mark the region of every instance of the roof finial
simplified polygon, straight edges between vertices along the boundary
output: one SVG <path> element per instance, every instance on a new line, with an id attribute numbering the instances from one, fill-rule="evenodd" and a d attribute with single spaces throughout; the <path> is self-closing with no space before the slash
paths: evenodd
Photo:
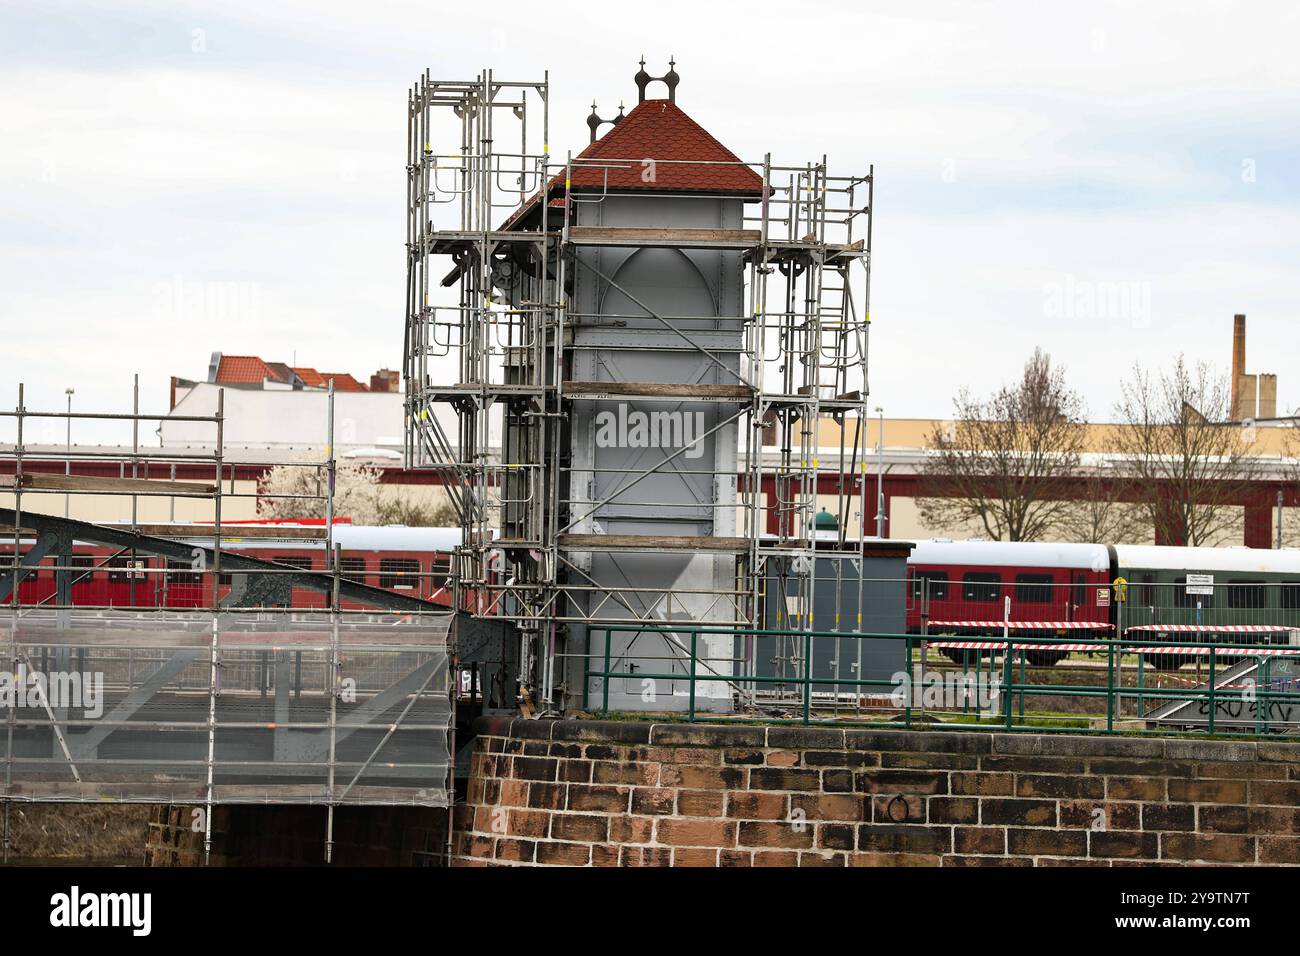
<path id="1" fill-rule="evenodd" d="M 675 60 L 670 54 L 670 68 L 667 74 L 663 78 L 669 92 L 669 100 L 675 102 L 675 89 L 680 81 L 680 77 L 675 70 Z"/>
<path id="2" fill-rule="evenodd" d="M 680 81 L 680 77 L 675 70 L 675 60 L 670 56 L 670 68 L 668 72 L 660 77 L 649 76 L 644 69 L 645 62 L 643 55 L 640 64 L 640 68 L 634 78 L 639 92 L 639 103 L 646 100 L 646 88 L 651 82 L 660 81 L 664 82 L 668 90 L 668 99 L 675 103 L 675 89 Z"/>
<path id="3" fill-rule="evenodd" d="M 639 97 L 639 102 L 643 102 L 645 98 L 645 88 L 652 79 L 644 68 L 646 66 L 643 53 L 639 62 L 640 68 L 634 77 L 634 81 L 638 87 Z"/>
<path id="4" fill-rule="evenodd" d="M 593 100 L 591 113 L 587 118 L 586 122 L 590 130 L 590 142 L 594 143 L 597 138 L 597 134 L 600 126 L 606 124 L 616 125 L 624 119 L 622 102 L 620 105 L 620 111 L 617 117 L 610 119 L 605 119 L 600 117 L 597 112 L 597 103 Z"/>

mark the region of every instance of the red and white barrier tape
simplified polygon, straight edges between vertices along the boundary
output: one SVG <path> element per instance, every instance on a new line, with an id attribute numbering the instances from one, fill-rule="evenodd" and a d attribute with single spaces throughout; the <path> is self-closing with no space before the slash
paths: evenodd
<path id="1" fill-rule="evenodd" d="M 927 643 L 929 647 L 943 649 L 980 650 L 999 650 L 1005 648 L 1007 642 L 999 641 L 933 641 Z M 1104 651 L 1106 646 L 1093 644 L 1074 644 L 1058 643 L 1036 644 L 1012 643 L 1013 649 L 1020 650 L 1071 651 Z"/>
<path id="2" fill-rule="evenodd" d="M 1279 646 L 1268 648 L 1254 648 L 1239 650 L 1223 648 L 1216 649 L 1219 657 L 1233 657 L 1250 658 L 1262 656 L 1300 656 L 1300 646 Z M 1154 654 L 1208 656 L 1213 648 L 1207 646 L 1203 647 L 1153 647 L 1131 648 L 1125 652 L 1147 655 Z"/>
<path id="3" fill-rule="evenodd" d="M 1126 628 L 1126 632 L 1133 631 L 1229 633 L 1279 633 L 1300 630 L 1300 627 L 1293 625 L 1208 625 L 1186 624 L 1169 624 L 1165 625 L 1150 624 L 1146 625 L 1134 625 Z"/>
<path id="4" fill-rule="evenodd" d="M 928 627 L 995 628 L 999 629 L 1006 628 L 1012 630 L 1081 630 L 1085 629 L 1108 630 L 1113 628 L 1112 623 L 1069 621 L 1064 622 L 982 621 L 929 621 Z"/>

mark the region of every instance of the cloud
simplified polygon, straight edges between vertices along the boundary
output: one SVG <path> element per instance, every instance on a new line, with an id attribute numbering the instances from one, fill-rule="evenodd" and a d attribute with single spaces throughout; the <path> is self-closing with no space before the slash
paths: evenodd
<path id="1" fill-rule="evenodd" d="M 680 104 L 742 157 L 798 164 L 828 154 L 833 172 L 877 170 L 872 303 L 873 397 L 895 415 L 942 415 L 960 384 L 984 391 L 1013 376 L 1036 344 L 1066 362 L 1096 414 L 1108 411 L 1130 361 L 1160 364 L 1177 352 L 1226 363 L 1230 314 L 1249 313 L 1251 370 L 1280 372 L 1280 404 L 1300 405 L 1293 320 L 1298 303 L 1291 264 L 1300 258 L 1299 65 L 1292 49 L 1300 9 L 1284 4 L 1106 2 L 1088 5 L 921 3 L 884 12 L 861 5 L 755 3 L 744 7 L 668 2 L 567 19 L 530 4 L 436 5 L 292 2 L 19 4 L 0 12 L 0 108 L 7 120 L 0 179 L 7 209 L 0 219 L 0 388 L 26 381 L 29 405 L 61 407 L 65 384 L 76 384 L 81 407 L 122 408 L 137 370 L 150 404 L 162 408 L 169 375 L 202 377 L 211 351 L 246 352 L 361 374 L 400 362 L 402 341 L 405 91 L 419 72 L 469 77 L 486 65 L 508 79 L 551 77 L 551 154 L 581 149 L 592 95 L 605 115 L 636 96 L 630 77 L 642 52 L 653 74 L 677 55 Z M 1128 283 L 1150 294 L 1147 321 L 1046 314 L 1045 290 L 1070 283 Z M 233 311 L 215 304 L 243 294 L 258 307 Z"/>

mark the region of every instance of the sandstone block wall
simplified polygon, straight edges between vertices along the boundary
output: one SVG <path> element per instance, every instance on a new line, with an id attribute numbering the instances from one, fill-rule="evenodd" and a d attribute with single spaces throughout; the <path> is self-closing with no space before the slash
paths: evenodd
<path id="1" fill-rule="evenodd" d="M 844 729 L 794 726 L 699 725 L 487 718 L 480 720 L 466 803 L 455 808 L 452 865 L 690 866 L 1069 865 L 1296 864 L 1300 858 L 1300 743 Z"/>

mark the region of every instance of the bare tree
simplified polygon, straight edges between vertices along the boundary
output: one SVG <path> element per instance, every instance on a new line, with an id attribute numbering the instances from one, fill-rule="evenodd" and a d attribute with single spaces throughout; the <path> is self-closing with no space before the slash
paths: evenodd
<path id="1" fill-rule="evenodd" d="M 996 540 L 1030 541 L 1044 538 L 1059 521 L 1067 507 L 1071 478 L 1078 468 L 1085 439 L 1084 405 L 1080 395 L 1068 388 L 1063 368 L 1052 364 L 1049 356 L 1037 348 L 1026 364 L 1020 382 L 1002 388 L 986 400 L 977 400 L 964 388 L 954 400 L 955 415 L 950 427 L 937 426 L 929 437 L 930 454 L 923 467 L 919 509 L 924 520 L 931 525 L 951 527 L 975 524 Z"/>
<path id="2" fill-rule="evenodd" d="M 1249 479 L 1252 468 L 1250 428 L 1231 423 L 1230 392 L 1226 378 L 1214 374 L 1205 362 L 1190 368 L 1181 354 L 1171 370 L 1154 376 L 1135 364 L 1131 379 L 1122 384 L 1122 396 L 1116 407 L 1116 449 L 1122 456 L 1121 466 L 1135 490 L 1159 541 L 1176 544 L 1213 545 L 1237 520 L 1231 506 L 1237 501 L 1239 483 Z"/>
<path id="3" fill-rule="evenodd" d="M 1300 490 L 1300 408 L 1296 408 L 1290 413 L 1291 423 L 1287 428 L 1283 443 L 1282 477 L 1288 486 L 1289 494 L 1293 495 Z M 1300 547 L 1300 509 L 1293 507 L 1283 507 L 1281 544 L 1285 547 Z"/>
<path id="4" fill-rule="evenodd" d="M 413 501 L 407 496 L 381 490 L 378 502 L 378 523 L 388 525 L 402 525 L 414 527 L 460 527 L 460 518 L 449 500 L 434 505 L 423 502 Z"/>
<path id="5" fill-rule="evenodd" d="M 1139 502 L 1132 500 L 1133 490 L 1129 483 L 1120 476 L 1109 475 L 1097 467 L 1084 475 L 1075 500 L 1069 502 L 1063 510 L 1055 531 L 1062 540 L 1105 544 L 1116 543 L 1145 543 L 1151 538 L 1151 529 L 1145 509 Z"/>
<path id="6" fill-rule="evenodd" d="M 328 476 L 325 466 L 304 461 L 303 464 L 283 464 L 272 467 L 259 483 L 259 513 L 268 518 L 323 518 L 326 514 L 326 503 L 323 496 L 328 492 Z M 380 469 L 346 459 L 336 461 L 334 500 L 334 515 L 348 517 L 358 524 L 372 525 L 378 522 L 377 506 L 380 483 Z"/>

